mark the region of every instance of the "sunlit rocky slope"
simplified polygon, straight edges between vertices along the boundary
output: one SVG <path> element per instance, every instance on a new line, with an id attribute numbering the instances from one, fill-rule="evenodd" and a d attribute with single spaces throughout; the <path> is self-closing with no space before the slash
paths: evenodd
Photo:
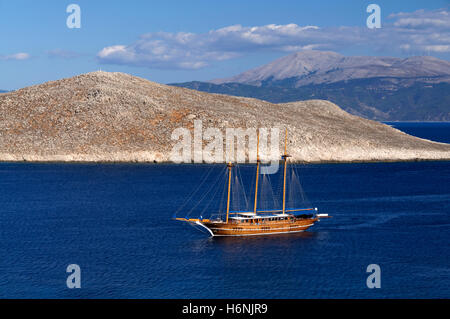
<path id="1" fill-rule="evenodd" d="M 7 93 L 0 94 L 0 161 L 122 161 L 159 162 L 170 161 L 170 153 L 175 142 L 170 138 L 174 129 L 180 127 L 192 129 L 194 120 L 203 120 L 203 128 L 216 127 L 224 130 L 228 127 L 287 127 L 289 131 L 289 151 L 295 161 L 317 162 L 324 161 L 365 161 L 450 159 L 450 145 L 432 142 L 410 136 L 386 125 L 348 114 L 333 103 L 321 100 L 314 100 L 282 104 L 274 104 L 255 99 L 205 93 L 188 89 L 163 85 L 122 73 L 93 72 L 66 79 L 46 83 Z"/>

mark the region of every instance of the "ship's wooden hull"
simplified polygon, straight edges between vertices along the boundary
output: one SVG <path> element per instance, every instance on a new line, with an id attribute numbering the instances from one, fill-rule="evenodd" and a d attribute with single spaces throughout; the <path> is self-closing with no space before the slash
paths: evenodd
<path id="1" fill-rule="evenodd" d="M 262 223 L 251 224 L 241 223 L 210 222 L 203 222 L 202 225 L 208 229 L 213 236 L 244 236 L 267 235 L 288 233 L 301 232 L 314 225 L 318 218 L 310 218 L 306 219 L 294 219 Z"/>

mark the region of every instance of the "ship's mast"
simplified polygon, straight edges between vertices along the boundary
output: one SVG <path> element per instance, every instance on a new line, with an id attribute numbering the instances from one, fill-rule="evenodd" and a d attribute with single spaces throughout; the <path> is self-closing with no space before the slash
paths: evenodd
<path id="1" fill-rule="evenodd" d="M 283 187 L 283 197 L 282 210 L 282 214 L 285 214 L 285 207 L 286 189 L 286 174 L 287 162 L 287 158 L 291 156 L 287 154 L 287 128 L 285 131 L 285 140 L 284 153 L 282 156 L 282 158 L 284 162 L 284 168 Z"/>
<path id="2" fill-rule="evenodd" d="M 229 215 L 230 202 L 230 198 L 231 180 L 231 172 L 232 164 L 230 161 L 227 166 L 228 168 L 228 187 L 227 204 L 226 219 L 226 223 L 228 223 Z"/>
<path id="3" fill-rule="evenodd" d="M 254 212 L 256 215 L 257 209 L 257 204 L 258 190 L 259 172 L 260 161 L 259 156 L 259 129 L 257 132 L 257 162 L 256 179 L 255 188 L 254 207 Z"/>

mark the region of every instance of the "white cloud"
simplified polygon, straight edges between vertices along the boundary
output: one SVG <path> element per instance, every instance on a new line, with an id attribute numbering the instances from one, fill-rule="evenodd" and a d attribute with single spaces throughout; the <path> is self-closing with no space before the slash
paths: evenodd
<path id="1" fill-rule="evenodd" d="M 397 20 L 393 23 L 395 27 L 411 28 L 415 29 L 418 28 L 450 28 L 450 16 L 449 12 L 445 9 L 441 9 L 429 11 L 421 10 L 408 13 L 404 13 L 391 14 L 389 18 Z"/>
<path id="2" fill-rule="evenodd" d="M 450 45 L 428 45 L 423 48 L 428 51 L 439 52 L 450 52 Z"/>
<path id="3" fill-rule="evenodd" d="M 389 18 L 395 21 L 389 27 L 387 31 L 392 33 L 394 44 L 398 44 L 398 46 L 411 52 L 434 53 L 446 53 L 450 52 L 450 14 L 448 9 L 442 9 L 427 11 L 422 9 L 414 12 L 404 12 L 390 15 Z"/>
<path id="4" fill-rule="evenodd" d="M 17 53 L 9 55 L 0 55 L 0 60 L 26 60 L 32 57 L 27 53 L 19 52 L 21 53 Z"/>
<path id="5" fill-rule="evenodd" d="M 315 26 L 309 26 L 301 27 L 295 24 L 281 25 L 270 24 L 265 26 L 247 27 L 239 25 L 234 25 L 200 34 L 182 32 L 178 33 L 157 32 L 142 35 L 139 40 L 130 45 L 115 45 L 103 48 L 97 55 L 99 61 L 103 63 L 126 64 L 156 68 L 171 68 L 194 69 L 205 67 L 211 62 L 231 59 L 252 51 L 264 49 L 289 51 L 298 50 L 291 47 L 296 38 L 305 37 L 312 37 L 306 33 L 320 29 Z"/>
<path id="6" fill-rule="evenodd" d="M 431 52 L 442 53 L 450 52 L 450 15 L 446 8 L 432 11 L 419 10 L 414 12 L 393 14 L 388 17 L 387 22 L 383 21 L 381 29 L 369 29 L 365 26 L 355 27 L 344 26 L 336 27 L 300 26 L 296 24 L 252 26 L 233 25 L 203 33 L 195 33 L 181 32 L 177 33 L 159 32 L 144 34 L 134 43 L 127 45 L 115 45 L 103 48 L 96 56 L 101 63 L 121 64 L 158 68 L 198 69 L 215 62 L 235 58 L 249 53 L 263 51 L 277 51 L 290 52 L 313 49 L 336 50 L 357 46 L 383 53 L 387 49 L 391 52 L 397 50 L 398 52 L 427 53 Z"/>

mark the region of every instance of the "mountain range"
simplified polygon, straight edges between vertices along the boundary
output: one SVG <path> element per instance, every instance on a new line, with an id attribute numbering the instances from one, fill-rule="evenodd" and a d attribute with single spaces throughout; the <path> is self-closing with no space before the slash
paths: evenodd
<path id="1" fill-rule="evenodd" d="M 337 104 L 350 113 L 374 120 L 450 121 L 450 62 L 427 56 L 418 56 L 405 58 L 362 56 L 344 56 L 335 52 L 310 50 L 295 53 L 276 60 L 270 63 L 229 78 L 215 79 L 208 82 L 198 82 L 176 83 L 172 85 L 213 93 L 217 93 L 258 98 L 275 103 L 282 103 L 312 99 L 325 99 Z"/>

